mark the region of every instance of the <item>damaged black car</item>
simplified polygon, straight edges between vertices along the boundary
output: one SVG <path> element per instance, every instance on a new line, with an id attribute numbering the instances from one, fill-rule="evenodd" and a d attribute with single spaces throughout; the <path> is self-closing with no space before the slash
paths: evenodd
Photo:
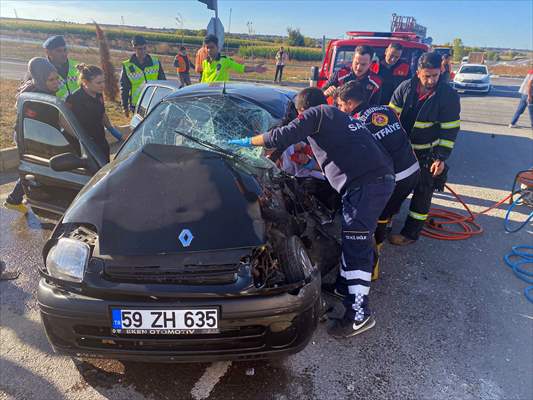
<path id="1" fill-rule="evenodd" d="M 82 358 L 106 358 L 126 360 L 179 362 L 251 359 L 289 355 L 305 348 L 317 325 L 321 306 L 321 275 L 337 265 L 340 247 L 324 221 L 325 207 L 304 189 L 302 182 L 280 170 L 261 148 L 236 149 L 226 145 L 227 140 L 264 132 L 282 123 L 295 92 L 251 84 L 194 85 L 175 92 L 154 107 L 119 150 L 112 162 L 104 166 L 104 157 L 62 103 L 49 96 L 30 94 L 21 96 L 19 108 L 35 101 L 55 109 L 70 126 L 67 130 L 34 120 L 19 111 L 20 174 L 30 206 L 37 213 L 62 214 L 44 249 L 38 300 L 45 332 L 56 352 Z"/>

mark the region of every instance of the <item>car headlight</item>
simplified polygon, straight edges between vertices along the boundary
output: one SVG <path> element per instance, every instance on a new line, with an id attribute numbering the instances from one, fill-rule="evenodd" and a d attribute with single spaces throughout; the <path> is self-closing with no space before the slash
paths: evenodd
<path id="1" fill-rule="evenodd" d="M 463 80 L 464 79 L 460 76 L 456 76 L 454 80 L 458 82 L 462 82 Z"/>
<path id="2" fill-rule="evenodd" d="M 74 282 L 82 282 L 90 254 L 90 247 L 85 243 L 69 238 L 60 238 L 55 246 L 49 252 L 46 259 L 46 267 L 50 275 L 55 278 L 62 280 Z"/>

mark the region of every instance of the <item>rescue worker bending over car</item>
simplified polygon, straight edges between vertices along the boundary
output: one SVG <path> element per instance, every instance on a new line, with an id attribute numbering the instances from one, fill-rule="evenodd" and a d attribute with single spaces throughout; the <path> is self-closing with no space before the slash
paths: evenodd
<path id="1" fill-rule="evenodd" d="M 360 82 L 352 81 L 337 90 L 336 99 L 340 110 L 347 113 L 365 124 L 375 139 L 381 143 L 392 159 L 394 167 L 396 185 L 392 195 L 380 216 L 375 234 L 377 252 L 372 279 L 377 279 L 379 272 L 379 254 L 387 233 L 387 226 L 393 215 L 399 212 L 402 203 L 413 190 L 418 182 L 420 174 L 420 166 L 414 153 L 408 136 L 395 113 L 386 106 L 370 106 L 364 100 L 365 94 Z"/>
<path id="2" fill-rule="evenodd" d="M 381 92 L 381 78 L 370 70 L 372 59 L 374 52 L 373 48 L 369 46 L 357 46 L 353 58 L 351 67 L 343 67 L 333 74 L 327 82 L 322 88 L 326 96 L 333 96 L 335 90 L 350 81 L 360 81 L 365 89 L 366 102 L 370 104 L 380 104 Z"/>
<path id="3" fill-rule="evenodd" d="M 408 134 L 421 167 L 421 174 L 420 179 L 414 190 L 409 213 L 400 235 L 391 235 L 390 242 L 396 245 L 406 245 L 414 243 L 418 238 L 428 216 L 434 189 L 439 185 L 442 189 L 446 178 L 447 167 L 445 163 L 454 148 L 456 138 L 460 128 L 460 102 L 458 94 L 440 77 L 441 69 L 441 56 L 436 53 L 425 53 L 419 58 L 416 77 L 403 82 L 394 93 L 389 106 L 399 114 L 401 123 Z"/>
<path id="4" fill-rule="evenodd" d="M 293 144 L 306 140 L 310 145 L 321 169 L 332 187 L 342 195 L 342 253 L 340 273 L 337 279 L 337 290 L 344 295 L 345 313 L 342 319 L 336 320 L 328 330 L 333 337 L 344 338 L 361 333 L 373 327 L 376 323 L 369 309 L 369 296 L 373 259 L 373 237 L 378 218 L 394 189 L 393 165 L 391 159 L 363 124 L 334 107 L 326 105 L 326 98 L 319 88 L 306 88 L 296 96 L 296 106 L 299 116 L 289 124 L 256 136 L 230 140 L 228 143 L 245 147 L 258 146 L 284 149 Z"/>

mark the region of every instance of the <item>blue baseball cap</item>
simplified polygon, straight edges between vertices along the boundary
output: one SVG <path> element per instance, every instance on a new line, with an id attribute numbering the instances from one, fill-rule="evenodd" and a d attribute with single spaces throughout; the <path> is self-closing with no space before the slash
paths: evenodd
<path id="1" fill-rule="evenodd" d="M 43 44 L 43 48 L 50 50 L 52 50 L 61 47 L 66 47 L 66 43 L 64 37 L 61 35 L 57 35 L 55 36 L 49 37 Z"/>

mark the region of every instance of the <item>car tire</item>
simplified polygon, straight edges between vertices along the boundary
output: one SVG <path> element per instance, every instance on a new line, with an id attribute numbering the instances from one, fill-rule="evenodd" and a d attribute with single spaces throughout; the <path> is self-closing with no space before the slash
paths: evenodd
<path id="1" fill-rule="evenodd" d="M 306 276 L 310 274 L 313 267 L 305 247 L 302 242 L 298 237 L 294 235 L 290 237 L 280 245 L 279 254 L 279 259 L 281 266 L 281 268 L 288 284 L 299 282 L 305 279 Z"/>

